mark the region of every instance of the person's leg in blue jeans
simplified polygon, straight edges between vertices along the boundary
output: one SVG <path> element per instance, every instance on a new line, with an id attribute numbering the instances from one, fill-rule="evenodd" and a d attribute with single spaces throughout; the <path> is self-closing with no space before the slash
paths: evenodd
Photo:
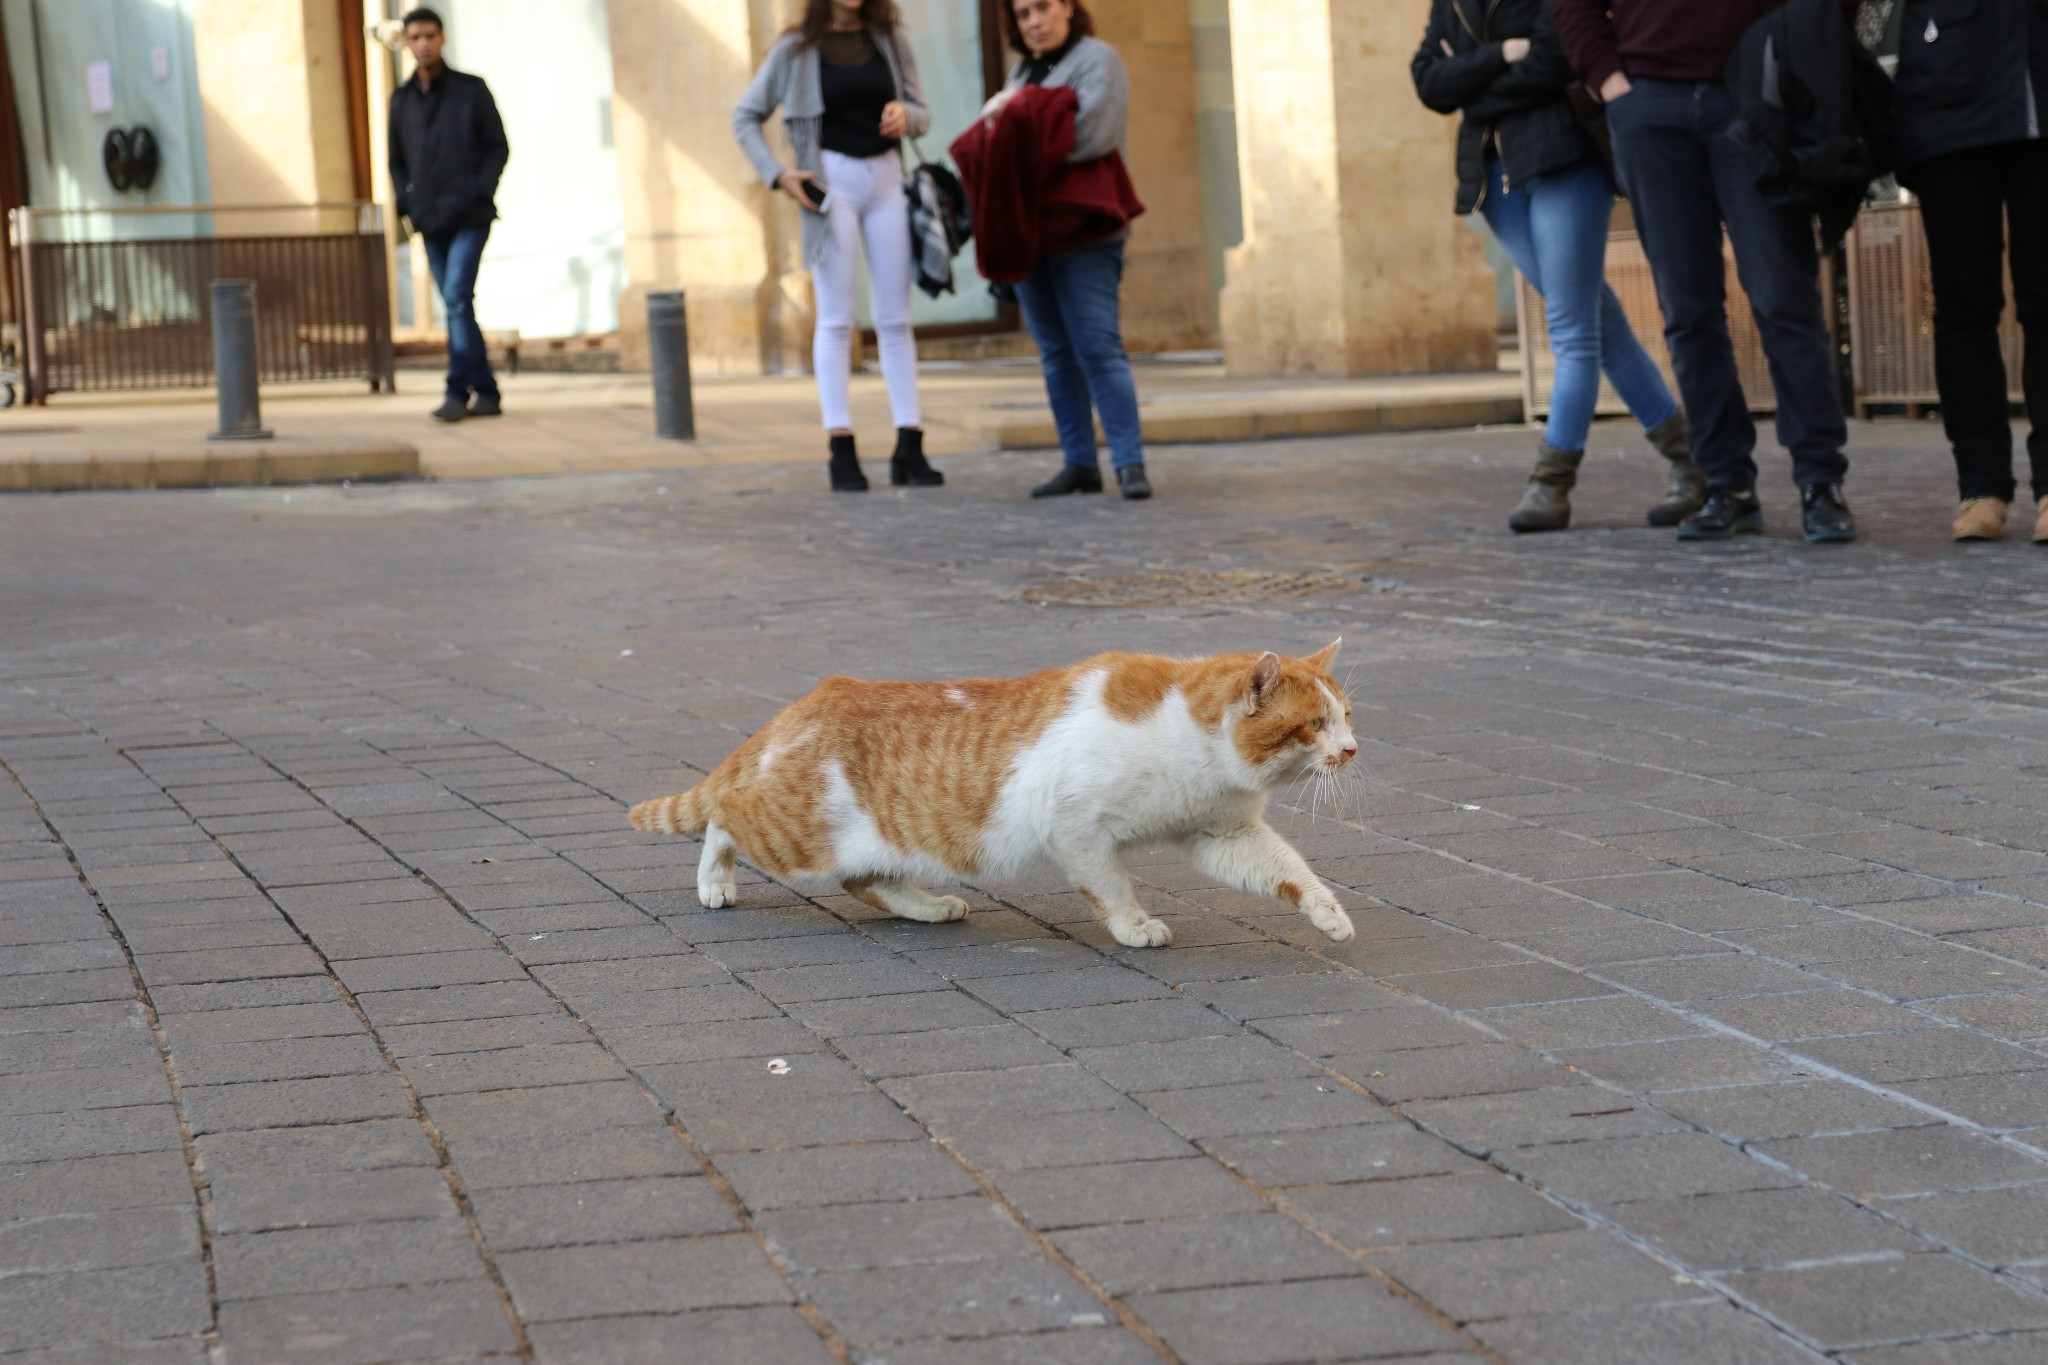
<path id="1" fill-rule="evenodd" d="M 493 409 L 499 404 L 499 391 L 488 360 L 487 349 L 474 312 L 475 283 L 490 229 L 487 225 L 424 236 L 430 272 L 444 306 L 449 340 L 449 363 L 443 412 L 453 416 L 453 409 L 462 408 L 473 394 Z"/>
<path id="2" fill-rule="evenodd" d="M 1033 496 L 1049 496 L 1071 492 L 1100 491 L 1101 483 L 1088 386 L 1070 339 L 1051 260 L 1041 261 L 1029 278 L 1016 286 L 1016 294 L 1040 357 L 1044 380 L 1064 463 L 1062 474 Z"/>
<path id="3" fill-rule="evenodd" d="M 1118 472 L 1143 466 L 1144 458 L 1135 385 L 1121 336 L 1119 292 L 1124 263 L 1124 242 L 1114 241 L 1060 253 L 1049 261 L 1068 335 L 1110 448 L 1113 466 Z"/>

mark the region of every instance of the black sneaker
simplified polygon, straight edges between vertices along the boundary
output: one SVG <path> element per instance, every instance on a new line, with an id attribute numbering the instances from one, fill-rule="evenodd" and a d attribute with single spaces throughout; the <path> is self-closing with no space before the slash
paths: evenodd
<path id="1" fill-rule="evenodd" d="M 1102 476 L 1099 468 L 1063 465 L 1059 473 L 1047 482 L 1032 489 L 1030 495 L 1034 498 L 1045 498 L 1081 493 L 1099 493 L 1104 490 Z"/>
<path id="2" fill-rule="evenodd" d="M 435 420 L 447 423 L 459 422 L 469 415 L 468 409 L 463 401 L 452 396 L 445 399 L 441 405 L 431 413 L 431 417 Z"/>
<path id="3" fill-rule="evenodd" d="M 1698 510 L 1679 524 L 1676 538 L 1687 540 L 1719 540 L 1741 535 L 1761 533 L 1763 524 L 1762 511 L 1753 489 L 1736 490 L 1711 490 Z"/>
<path id="4" fill-rule="evenodd" d="M 1803 535 L 1807 543 L 1849 542 L 1856 537 L 1856 524 L 1839 484 L 1805 485 L 1801 490 Z"/>
<path id="5" fill-rule="evenodd" d="M 486 396 L 481 393 L 473 396 L 466 410 L 468 416 L 474 418 L 495 417 L 503 415 L 499 397 L 495 395 Z"/>
<path id="6" fill-rule="evenodd" d="M 1122 497 L 1127 500 L 1145 500 L 1153 496 L 1144 465 L 1140 464 L 1119 469 L 1116 472 Z"/>

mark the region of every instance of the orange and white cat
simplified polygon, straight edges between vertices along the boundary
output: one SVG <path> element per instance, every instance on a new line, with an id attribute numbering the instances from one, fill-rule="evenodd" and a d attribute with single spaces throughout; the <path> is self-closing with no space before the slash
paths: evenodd
<path id="1" fill-rule="evenodd" d="M 1266 794 L 1281 783 L 1348 765 L 1357 754 L 1348 700 L 1328 671 L 1341 641 L 1303 659 L 1237 653 L 1193 660 L 1113 653 L 1013 680 L 874 682 L 831 676 L 775 716 L 689 792 L 636 804 L 628 817 L 636 828 L 703 839 L 697 896 L 707 909 L 735 903 L 735 854 L 776 878 L 833 880 L 866 904 L 904 918 L 941 923 L 965 917 L 965 901 L 923 890 L 917 882 L 1000 881 L 1049 862 L 1066 872 L 1124 946 L 1160 946 L 1171 939 L 1169 926 L 1144 911 L 1117 856 L 1124 847 L 1167 841 L 1186 847 L 1196 867 L 1230 888 L 1289 899 L 1330 939 L 1347 940 L 1354 930 L 1338 899 L 1263 819 Z"/>

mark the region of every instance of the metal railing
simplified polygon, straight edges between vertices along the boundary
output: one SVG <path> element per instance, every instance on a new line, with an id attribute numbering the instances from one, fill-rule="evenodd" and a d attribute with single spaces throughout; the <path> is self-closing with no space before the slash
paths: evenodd
<path id="1" fill-rule="evenodd" d="M 22 308 L 21 360 L 29 402 L 41 402 L 54 392 L 209 386 L 213 381 L 209 284 L 220 277 L 257 281 L 259 378 L 263 383 L 358 378 L 377 391 L 394 379 L 383 209 L 373 202 L 288 205 L 153 205 L 111 209 L 18 208 L 9 216 Z"/>

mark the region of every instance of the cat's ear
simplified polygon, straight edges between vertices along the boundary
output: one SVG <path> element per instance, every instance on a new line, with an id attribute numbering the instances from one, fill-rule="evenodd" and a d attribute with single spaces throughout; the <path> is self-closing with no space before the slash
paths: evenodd
<path id="1" fill-rule="evenodd" d="M 1246 675 L 1242 701 L 1247 715 L 1257 715 L 1279 677 L 1280 661 L 1277 655 L 1269 651 L 1260 656 Z"/>
<path id="2" fill-rule="evenodd" d="M 1338 654 L 1342 643 L 1341 635 L 1321 650 L 1303 659 L 1304 663 L 1321 672 L 1328 673 Z"/>

